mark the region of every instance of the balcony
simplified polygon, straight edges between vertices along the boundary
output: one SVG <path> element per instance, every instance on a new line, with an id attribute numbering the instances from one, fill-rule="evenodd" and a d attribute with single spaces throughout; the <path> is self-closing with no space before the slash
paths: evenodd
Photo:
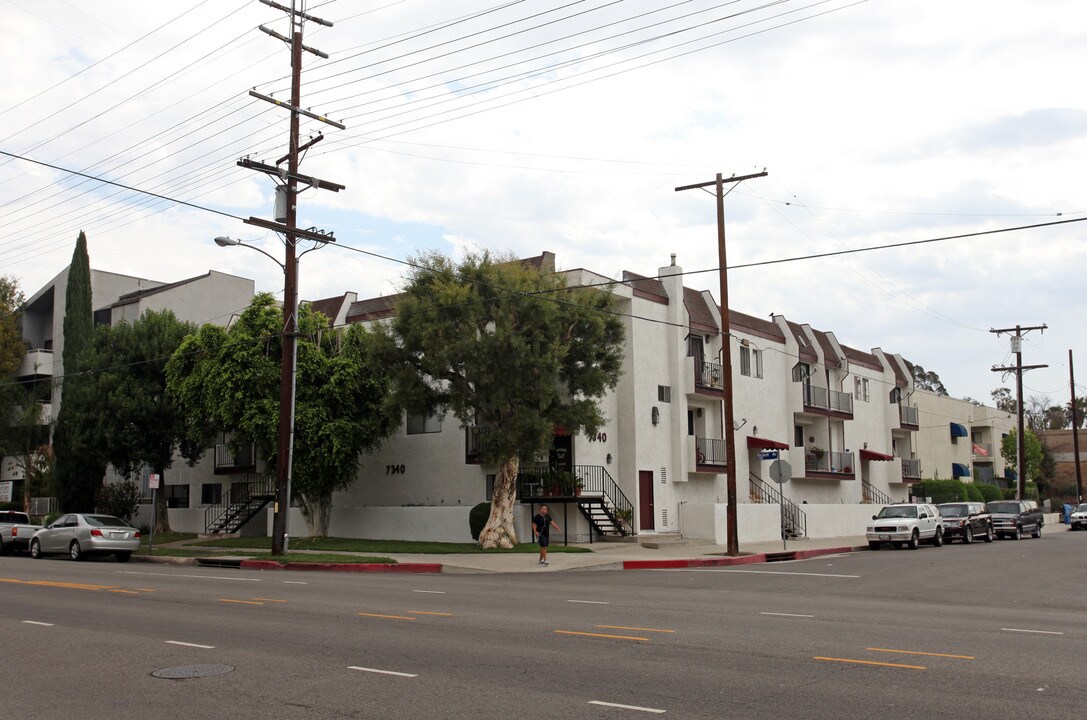
<path id="1" fill-rule="evenodd" d="M 853 417 L 852 395 L 838 391 L 810 385 L 803 385 L 803 399 L 805 411 L 813 411 L 818 414 L 849 418 Z"/>
<path id="2" fill-rule="evenodd" d="M 726 441 L 723 439 L 687 436 L 689 449 L 693 439 L 694 472 L 724 473 L 727 466 Z"/>
<path id="3" fill-rule="evenodd" d="M 53 351 L 48 349 L 33 349 L 26 352 L 22 359 L 16 374 L 17 378 L 21 379 L 53 377 Z"/>
<path id="4" fill-rule="evenodd" d="M 472 426 L 465 428 L 465 464 L 482 464 L 485 446 L 489 429 L 484 427 Z"/>
<path id="5" fill-rule="evenodd" d="M 988 443 L 973 442 L 972 445 L 972 452 L 974 460 L 987 461 L 991 462 L 994 458 L 992 444 Z"/>
<path id="6" fill-rule="evenodd" d="M 251 443 L 246 445 L 242 445 L 236 453 L 227 444 L 215 445 L 215 458 L 214 475 L 243 472 L 254 472 L 256 468 L 255 445 Z"/>
<path id="7" fill-rule="evenodd" d="M 700 362 L 697 357 L 692 357 L 694 373 L 694 388 L 696 393 L 717 395 L 723 391 L 723 379 L 722 364 L 713 362 Z"/>
<path id="8" fill-rule="evenodd" d="M 855 461 L 853 452 L 828 452 L 816 453 L 809 450 L 805 452 L 805 477 L 812 478 L 837 479 L 855 479 L 854 467 Z"/>
<path id="9" fill-rule="evenodd" d="M 908 483 L 921 480 L 921 468 L 919 459 L 913 459 L 901 458 L 902 472 L 902 482 Z"/>
<path id="10" fill-rule="evenodd" d="M 914 430 L 919 430 L 919 413 L 917 407 L 899 404 L 899 413 L 900 425 L 903 429 Z"/>

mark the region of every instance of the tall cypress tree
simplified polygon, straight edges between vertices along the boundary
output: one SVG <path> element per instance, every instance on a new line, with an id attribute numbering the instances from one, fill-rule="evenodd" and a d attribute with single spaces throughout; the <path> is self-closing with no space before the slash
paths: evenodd
<path id="1" fill-rule="evenodd" d="M 96 490 L 101 485 L 106 465 L 101 458 L 101 446 L 96 437 L 96 423 L 94 419 L 94 399 L 88 396 L 91 386 L 78 375 L 84 368 L 84 360 L 90 348 L 93 325 L 92 294 L 86 236 L 80 231 L 69 269 L 65 298 L 62 392 L 54 443 L 57 494 L 60 507 L 65 511 L 93 511 Z"/>

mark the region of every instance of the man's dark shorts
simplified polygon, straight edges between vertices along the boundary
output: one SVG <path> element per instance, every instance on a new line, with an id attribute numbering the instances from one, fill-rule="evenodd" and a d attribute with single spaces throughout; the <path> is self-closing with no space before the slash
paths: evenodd
<path id="1" fill-rule="evenodd" d="M 540 547 L 544 548 L 548 547 L 549 543 L 549 534 L 538 534 L 537 539 Z"/>

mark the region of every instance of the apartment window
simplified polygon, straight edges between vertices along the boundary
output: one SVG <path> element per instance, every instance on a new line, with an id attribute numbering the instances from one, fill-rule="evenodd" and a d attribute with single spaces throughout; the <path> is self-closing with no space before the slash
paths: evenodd
<path id="1" fill-rule="evenodd" d="M 440 433 L 442 429 L 442 421 L 440 417 L 434 416 L 409 415 L 407 415 L 407 435 L 433 433 Z"/>
<path id="2" fill-rule="evenodd" d="M 218 504 L 221 500 L 222 486 L 218 483 L 203 483 L 201 486 L 201 501 L 202 505 L 211 505 Z"/>
<path id="3" fill-rule="evenodd" d="M 758 349 L 752 350 L 753 372 L 753 377 L 759 379 L 763 378 L 763 351 Z"/>
<path id="4" fill-rule="evenodd" d="M 799 425 L 794 425 L 794 447 L 805 447 L 804 436 L 804 427 Z"/>
<path id="5" fill-rule="evenodd" d="M 104 325 L 108 326 L 111 325 L 111 312 L 110 308 L 104 308 L 93 312 L 93 323 L 95 326 Z"/>
<path id="6" fill-rule="evenodd" d="M 751 376 L 752 372 L 751 351 L 749 347 L 740 346 L 740 374 L 743 376 Z"/>
<path id="7" fill-rule="evenodd" d="M 869 379 L 865 378 L 855 377 L 855 389 L 854 396 L 855 400 L 867 402 L 869 401 Z"/>
<path id="8" fill-rule="evenodd" d="M 168 508 L 189 508 L 190 487 L 187 483 L 182 485 L 165 485 L 166 501 Z"/>
<path id="9" fill-rule="evenodd" d="M 671 397 L 670 386 L 658 385 L 658 401 L 664 403 L 671 403 Z"/>

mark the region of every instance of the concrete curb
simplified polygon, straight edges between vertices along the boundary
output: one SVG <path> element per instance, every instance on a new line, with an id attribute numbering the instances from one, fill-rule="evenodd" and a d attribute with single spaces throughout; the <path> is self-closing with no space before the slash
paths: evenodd
<path id="1" fill-rule="evenodd" d="M 670 569 L 716 567 L 722 567 L 792 560 L 800 560 L 830 554 L 838 554 L 867 548 L 844 546 L 835 548 L 827 548 L 769 553 L 763 553 L 734 557 L 655 560 L 628 560 L 623 562 L 623 570 Z"/>
<path id="2" fill-rule="evenodd" d="M 381 563 L 318 563 L 294 562 L 283 564 L 269 560 L 245 560 L 240 563 L 240 569 L 273 570 L 351 572 L 355 573 L 366 572 L 407 573 L 441 573 L 443 565 L 436 563 L 399 563 L 395 564 Z"/>

